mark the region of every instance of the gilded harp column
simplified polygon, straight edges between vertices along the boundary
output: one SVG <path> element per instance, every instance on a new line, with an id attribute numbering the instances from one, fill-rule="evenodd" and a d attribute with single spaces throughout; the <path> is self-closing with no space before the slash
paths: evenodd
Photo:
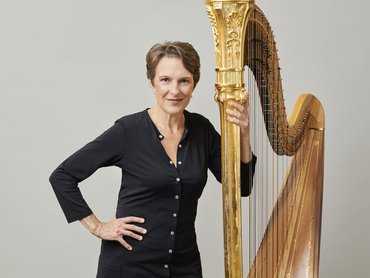
<path id="1" fill-rule="evenodd" d="M 206 10 L 211 22 L 213 31 L 216 55 L 216 90 L 215 99 L 218 103 L 220 111 L 222 146 L 222 179 L 223 201 L 224 241 L 225 277 L 230 278 L 242 278 L 242 238 L 241 215 L 240 172 L 240 134 L 239 127 L 231 123 L 226 120 L 226 111 L 229 102 L 233 101 L 243 104 L 246 100 L 243 77 L 244 71 L 244 38 L 247 21 L 250 11 L 254 1 L 242 0 L 237 1 L 227 0 L 220 1 L 210 0 L 206 0 Z"/>

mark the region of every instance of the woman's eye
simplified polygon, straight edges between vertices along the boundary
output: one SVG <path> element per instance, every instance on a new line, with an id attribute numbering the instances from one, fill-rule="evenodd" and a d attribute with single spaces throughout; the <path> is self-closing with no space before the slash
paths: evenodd
<path id="1" fill-rule="evenodd" d="M 167 78 L 163 78 L 159 80 L 162 82 L 168 82 L 170 80 Z"/>
<path id="2" fill-rule="evenodd" d="M 189 83 L 189 80 L 185 79 L 184 80 L 180 80 L 180 83 Z"/>

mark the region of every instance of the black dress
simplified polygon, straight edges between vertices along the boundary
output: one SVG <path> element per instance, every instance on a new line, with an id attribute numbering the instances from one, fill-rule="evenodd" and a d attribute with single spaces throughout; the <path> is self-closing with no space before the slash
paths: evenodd
<path id="1" fill-rule="evenodd" d="M 63 162 L 51 175 L 50 181 L 68 222 L 76 221 L 93 213 L 84 200 L 78 187 L 78 183 L 93 174 L 98 168 L 108 166 L 119 166 L 122 170 L 122 181 L 117 206 L 116 217 L 135 216 L 145 218 L 145 223 L 139 225 L 148 229 L 141 242 L 128 237 L 124 239 L 134 248 L 130 252 L 117 242 L 102 240 L 97 278 L 148 278 L 152 277 L 197 278 L 202 277 L 201 263 L 197 244 L 194 224 L 197 211 L 197 204 L 206 183 L 208 168 L 221 182 L 221 157 L 220 136 L 209 121 L 201 115 L 185 111 L 185 131 L 178 146 L 177 159 L 177 168 L 168 156 L 160 142 L 163 138 L 145 110 L 138 113 L 126 116 L 116 121 L 114 125 L 97 138 L 86 145 Z M 254 155 L 252 162 L 245 164 L 241 163 L 242 196 L 248 196 L 251 190 L 256 157 Z"/>

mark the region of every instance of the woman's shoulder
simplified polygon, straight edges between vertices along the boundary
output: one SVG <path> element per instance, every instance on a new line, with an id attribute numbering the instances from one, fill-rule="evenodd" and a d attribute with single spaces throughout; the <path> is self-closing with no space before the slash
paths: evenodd
<path id="1" fill-rule="evenodd" d="M 203 115 L 198 113 L 192 112 L 185 110 L 185 115 L 188 122 L 192 125 L 201 126 L 201 127 L 212 126 L 211 122 Z"/>
<path id="2" fill-rule="evenodd" d="M 115 121 L 118 122 L 119 122 L 124 125 L 127 126 L 139 124 L 140 122 L 144 122 L 146 119 L 147 110 L 143 110 L 143 111 L 136 112 L 131 114 L 125 115 Z"/>

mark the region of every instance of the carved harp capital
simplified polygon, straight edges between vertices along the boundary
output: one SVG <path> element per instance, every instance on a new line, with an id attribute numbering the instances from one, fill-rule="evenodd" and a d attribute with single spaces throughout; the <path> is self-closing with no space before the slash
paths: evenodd
<path id="1" fill-rule="evenodd" d="M 242 95 L 245 92 L 241 89 L 244 87 L 243 77 L 244 71 L 244 46 L 246 23 L 254 1 L 232 1 L 228 0 L 220 1 L 208 0 L 206 3 L 206 11 L 211 23 L 214 36 L 214 41 L 216 56 L 216 100 L 221 101 L 225 99 L 231 99 L 239 101 L 244 99 Z M 231 93 L 230 86 L 235 86 L 234 94 Z"/>

